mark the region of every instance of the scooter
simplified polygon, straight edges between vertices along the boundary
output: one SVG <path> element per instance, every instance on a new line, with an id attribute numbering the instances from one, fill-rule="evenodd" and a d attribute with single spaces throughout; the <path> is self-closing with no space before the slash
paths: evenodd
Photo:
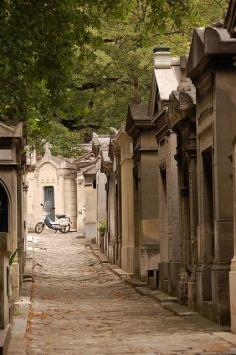
<path id="1" fill-rule="evenodd" d="M 41 202 L 41 206 L 42 206 L 44 211 L 43 214 L 41 221 L 36 224 L 35 229 L 35 233 L 38 234 L 42 233 L 42 232 L 44 229 L 45 225 L 50 229 L 54 230 L 56 234 L 58 230 L 62 233 L 66 233 L 70 232 L 70 224 L 72 224 L 71 219 L 65 216 L 67 215 L 54 215 L 56 216 L 56 220 L 55 222 L 51 220 L 51 219 L 49 216 L 49 212 L 46 211 L 45 207 Z"/>

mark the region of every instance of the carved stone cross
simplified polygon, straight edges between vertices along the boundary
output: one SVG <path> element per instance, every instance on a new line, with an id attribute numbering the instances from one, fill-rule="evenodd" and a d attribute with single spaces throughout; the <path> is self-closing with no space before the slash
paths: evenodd
<path id="1" fill-rule="evenodd" d="M 45 154 L 43 155 L 47 156 L 51 156 L 51 151 L 52 145 L 48 142 L 46 142 L 44 146 L 45 150 Z"/>

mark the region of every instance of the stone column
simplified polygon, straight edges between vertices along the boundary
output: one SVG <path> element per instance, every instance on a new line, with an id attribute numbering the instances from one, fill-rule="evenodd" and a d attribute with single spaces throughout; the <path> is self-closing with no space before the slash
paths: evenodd
<path id="1" fill-rule="evenodd" d="M 139 209 L 140 225 L 139 241 L 140 253 L 140 275 L 141 279 L 145 280 L 147 271 L 157 269 L 160 261 L 159 222 L 159 215 L 158 204 L 159 200 L 158 187 L 158 178 L 159 174 L 158 170 L 157 149 L 141 151 L 140 164 L 140 178 L 138 187 L 139 193 L 140 211 Z"/>
<path id="2" fill-rule="evenodd" d="M 134 198 L 133 175 L 133 162 L 132 158 L 133 148 L 132 143 L 133 145 L 132 138 L 128 134 L 121 130 L 118 135 L 117 141 L 120 146 L 121 157 L 120 168 L 120 175 L 121 197 L 121 222 L 122 220 L 121 229 L 122 240 L 121 255 L 121 268 L 127 272 L 135 275 L 136 269 L 135 263 L 137 259 L 135 257 L 135 246 L 134 223 Z"/>
<path id="3" fill-rule="evenodd" d="M 177 288 L 177 283 L 178 277 L 180 270 L 180 233 L 179 210 L 179 203 L 178 182 L 178 178 L 177 163 L 175 159 L 176 149 L 177 143 L 176 134 L 171 130 L 169 130 L 168 139 L 168 145 L 167 168 L 167 208 L 168 228 L 167 232 L 168 244 L 168 265 L 169 263 L 168 272 L 168 293 L 176 296 Z"/>
<path id="4" fill-rule="evenodd" d="M 198 220 L 197 197 L 197 172 L 196 149 L 196 141 L 194 147 L 194 152 L 189 154 L 189 193 L 190 197 L 189 201 L 190 215 L 190 232 L 191 254 L 191 267 L 192 267 L 190 279 L 188 283 L 188 303 L 189 307 L 193 310 L 197 310 L 197 292 L 196 283 L 197 261 L 197 230 Z"/>
<path id="5" fill-rule="evenodd" d="M 234 220 L 234 256 L 231 262 L 231 269 L 229 277 L 230 287 L 230 299 L 231 321 L 231 329 L 233 333 L 236 333 L 236 296 L 235 298 L 236 292 L 236 141 L 234 141 L 233 150 L 233 190 L 234 198 L 233 202 Z"/>

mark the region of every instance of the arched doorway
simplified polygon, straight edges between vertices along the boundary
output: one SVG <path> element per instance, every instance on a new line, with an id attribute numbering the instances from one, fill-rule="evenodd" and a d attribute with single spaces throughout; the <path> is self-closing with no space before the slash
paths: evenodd
<path id="1" fill-rule="evenodd" d="M 0 232 L 5 232 L 6 234 L 9 230 L 9 201 L 7 192 L 3 184 L 0 181 Z"/>

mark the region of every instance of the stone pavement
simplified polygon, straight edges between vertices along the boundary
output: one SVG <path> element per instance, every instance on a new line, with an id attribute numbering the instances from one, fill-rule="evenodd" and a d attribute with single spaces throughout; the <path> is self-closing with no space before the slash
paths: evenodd
<path id="1" fill-rule="evenodd" d="M 115 354 L 163 354 L 167 355 L 236 354 L 236 337 L 228 333 L 224 333 L 212 323 L 198 316 L 179 317 L 165 309 L 153 299 L 139 294 L 130 286 L 126 284 L 116 275 L 111 270 L 108 264 L 101 264 L 99 260 L 85 244 L 84 239 L 79 238 L 75 232 L 67 235 L 57 234 L 46 234 L 33 237 L 34 251 L 34 272 L 35 281 L 31 294 L 32 306 L 30 312 L 26 338 L 26 354 L 31 355 L 62 354 L 66 355 Z M 10 355 L 22 354 L 16 342 L 12 339 Z"/>

